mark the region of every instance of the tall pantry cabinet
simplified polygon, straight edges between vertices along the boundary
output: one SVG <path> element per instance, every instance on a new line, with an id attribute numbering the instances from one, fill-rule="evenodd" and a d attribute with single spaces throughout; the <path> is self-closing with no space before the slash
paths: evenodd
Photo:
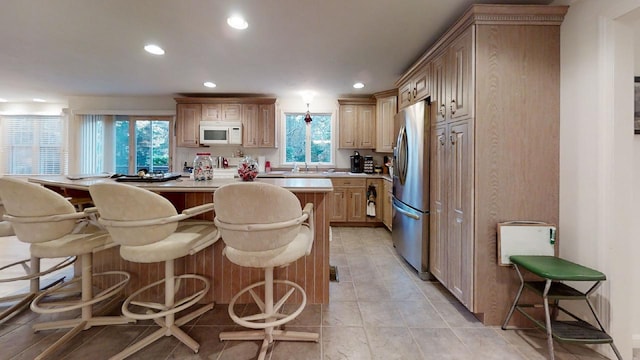
<path id="1" fill-rule="evenodd" d="M 519 285 L 512 269 L 498 266 L 496 228 L 498 222 L 514 220 L 534 220 L 557 224 L 559 209 L 559 122 L 560 26 L 568 7 L 557 6 L 473 5 L 406 73 L 428 64 L 431 68 L 431 123 L 430 190 L 430 271 L 457 299 L 487 325 L 499 325 L 503 320 Z M 401 89 L 407 75 L 395 84 Z"/>

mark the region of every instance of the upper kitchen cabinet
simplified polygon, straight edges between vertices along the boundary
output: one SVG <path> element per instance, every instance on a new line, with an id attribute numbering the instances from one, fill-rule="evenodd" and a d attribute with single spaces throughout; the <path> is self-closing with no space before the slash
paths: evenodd
<path id="1" fill-rule="evenodd" d="M 272 148 L 276 147 L 275 138 L 275 104 L 244 104 L 242 109 L 243 113 L 243 146 L 246 148 L 254 147 L 255 148 Z"/>
<path id="2" fill-rule="evenodd" d="M 355 98 L 351 99 L 338 99 L 339 105 L 339 149 L 375 149 L 376 145 L 376 103 L 375 99 L 367 98 Z"/>
<path id="3" fill-rule="evenodd" d="M 215 121 L 231 123 L 243 123 L 243 147 L 259 147 L 272 148 L 276 146 L 275 137 L 275 105 L 276 99 L 271 97 L 186 97 L 184 98 L 176 98 L 177 106 L 176 133 L 178 147 L 199 147 L 199 126 L 201 121 Z"/>
<path id="4" fill-rule="evenodd" d="M 402 89 L 425 63 L 431 70 L 430 109 L 431 113 L 430 194 L 430 271 L 454 296 L 487 325 L 501 325 L 519 285 L 510 269 L 497 264 L 496 226 L 498 222 L 513 220 L 533 220 L 558 224 L 559 212 L 560 27 L 568 8 L 564 6 L 472 5 L 398 81 L 400 108 L 408 102 L 402 98 Z"/>
<path id="5" fill-rule="evenodd" d="M 202 106 L 199 104 L 177 104 L 176 134 L 177 146 L 180 147 L 199 147 L 199 125 L 202 115 Z"/>
<path id="6" fill-rule="evenodd" d="M 394 133 L 394 117 L 397 112 L 397 89 L 374 94 L 376 101 L 376 152 L 383 153 L 392 153 L 396 136 Z"/>
<path id="7" fill-rule="evenodd" d="M 238 122 L 242 121 L 242 104 L 202 104 L 202 121 L 211 121 L 234 122 Z"/>
<path id="8" fill-rule="evenodd" d="M 410 69 L 396 84 L 398 87 L 398 108 L 402 109 L 419 101 L 424 99 L 430 95 L 431 88 L 430 84 L 431 70 L 430 63 L 424 62 L 419 62 Z"/>

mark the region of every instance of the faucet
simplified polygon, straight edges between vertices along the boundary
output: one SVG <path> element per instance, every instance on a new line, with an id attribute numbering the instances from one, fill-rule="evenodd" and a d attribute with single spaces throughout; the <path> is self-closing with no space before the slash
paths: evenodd
<path id="1" fill-rule="evenodd" d="M 309 170 L 307 162 L 305 162 L 305 172 L 308 172 Z"/>
<path id="2" fill-rule="evenodd" d="M 297 163 L 294 163 L 292 170 L 293 173 L 297 173 L 299 171 Z"/>

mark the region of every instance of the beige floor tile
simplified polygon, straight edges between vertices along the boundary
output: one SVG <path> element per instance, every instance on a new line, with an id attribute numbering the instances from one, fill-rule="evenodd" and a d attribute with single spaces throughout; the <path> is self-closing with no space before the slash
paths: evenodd
<path id="1" fill-rule="evenodd" d="M 322 304 L 307 304 L 299 315 L 294 319 L 286 324 L 287 328 L 290 326 L 306 326 L 317 327 L 321 326 L 322 320 Z M 289 314 L 296 310 L 299 306 L 299 304 L 285 304 L 283 307 L 283 313 Z"/>
<path id="2" fill-rule="evenodd" d="M 410 331 L 420 349 L 424 359 L 443 360 L 459 360 L 482 359 L 474 357 L 472 352 L 468 350 L 456 335 L 449 328 L 440 329 L 410 328 Z"/>
<path id="3" fill-rule="evenodd" d="M 369 281 L 356 280 L 354 283 L 357 301 L 391 301 L 391 295 L 385 286 L 381 281 L 376 281 L 374 278 Z"/>
<path id="4" fill-rule="evenodd" d="M 345 281 L 338 282 L 330 282 L 329 288 L 330 298 L 330 302 L 341 301 L 354 301 L 357 299 L 353 282 Z"/>
<path id="5" fill-rule="evenodd" d="M 404 327 L 365 327 L 373 359 L 386 360 L 417 360 L 422 358 L 418 347 L 410 333 L 408 328 Z"/>
<path id="6" fill-rule="evenodd" d="M 359 301 L 360 310 L 364 326 L 369 327 L 406 327 L 406 325 L 403 318 L 393 302 L 385 301 Z"/>
<path id="7" fill-rule="evenodd" d="M 196 325 L 189 330 L 188 334 L 198 341 L 201 347 L 196 355 L 190 348 L 183 345 L 176 346 L 174 350 L 167 359 L 193 360 L 198 359 L 217 359 L 223 351 L 226 343 L 219 340 L 219 333 L 225 331 L 232 331 L 235 327 L 227 326 L 208 326 Z M 160 355 L 158 359 L 162 358 Z"/>
<path id="8" fill-rule="evenodd" d="M 331 302 L 327 305 L 322 305 L 322 326 L 362 326 L 362 319 L 358 305 L 358 303 L 354 301 L 348 302 Z"/>
<path id="9" fill-rule="evenodd" d="M 325 327 L 323 330 L 322 343 L 323 359 L 328 360 L 368 360 L 373 358 L 369 348 L 367 337 L 363 327 Z"/>
<path id="10" fill-rule="evenodd" d="M 398 301 L 394 303 L 408 327 L 425 328 L 447 328 L 448 326 L 444 320 L 431 304 L 426 300 L 421 300 L 417 301 Z"/>

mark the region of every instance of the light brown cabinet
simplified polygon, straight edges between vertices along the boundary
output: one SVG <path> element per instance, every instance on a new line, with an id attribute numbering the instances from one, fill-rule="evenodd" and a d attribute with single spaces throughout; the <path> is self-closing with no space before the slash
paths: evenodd
<path id="1" fill-rule="evenodd" d="M 331 213 L 330 222 L 367 222 L 366 211 L 366 192 L 367 180 L 363 178 L 331 178 L 334 189 L 330 203 Z"/>
<path id="2" fill-rule="evenodd" d="M 393 209 L 392 202 L 393 197 L 392 192 L 392 183 L 391 179 L 384 178 L 383 183 L 383 192 L 382 196 L 383 206 L 382 216 L 383 224 L 388 228 L 386 229 L 392 230 Z"/>
<path id="3" fill-rule="evenodd" d="M 376 109 L 375 100 L 369 99 L 339 99 L 339 139 L 338 144 L 340 149 L 375 149 L 376 144 Z"/>
<path id="4" fill-rule="evenodd" d="M 209 104 L 202 104 L 202 121 L 210 121 L 233 122 L 238 122 L 242 120 L 242 104 Z"/>
<path id="5" fill-rule="evenodd" d="M 258 147 L 271 148 L 276 147 L 275 134 L 275 98 L 250 97 L 228 98 L 176 98 L 177 106 L 176 131 L 177 147 L 199 147 L 199 126 L 201 121 L 239 122 L 243 123 L 243 147 Z"/>
<path id="6" fill-rule="evenodd" d="M 247 148 L 264 148 L 275 147 L 275 104 L 244 104 L 242 109 L 243 113 L 243 146 Z"/>
<path id="7" fill-rule="evenodd" d="M 202 114 L 202 108 L 200 104 L 177 104 L 177 116 L 175 130 L 176 128 L 176 146 L 183 147 L 199 147 L 199 126 Z"/>
<path id="8" fill-rule="evenodd" d="M 397 112 L 397 92 L 395 89 L 390 91 L 374 94 L 376 101 L 376 152 L 383 153 L 392 153 L 396 137 L 394 131 L 394 118 Z"/>
<path id="9" fill-rule="evenodd" d="M 463 304 L 487 325 L 497 325 L 502 322 L 518 286 L 511 270 L 497 265 L 496 223 L 503 221 L 529 219 L 557 224 L 559 209 L 559 93 L 560 26 L 567 10 L 565 6 L 527 6 L 473 5 L 396 83 L 400 91 L 423 64 L 428 63 L 431 70 L 431 126 L 430 183 L 430 272 Z M 399 107 L 406 106 L 406 100 L 399 99 Z"/>
<path id="10" fill-rule="evenodd" d="M 472 118 L 437 127 L 432 138 L 432 173 L 431 201 L 432 215 L 430 221 L 430 258 L 432 262 L 430 267 L 432 274 L 448 288 L 465 306 L 470 307 L 473 293 L 473 254 L 474 250 L 473 223 L 474 216 L 472 206 L 473 173 Z"/>
<path id="11" fill-rule="evenodd" d="M 398 88 L 398 108 L 401 109 L 413 104 L 426 98 L 430 95 L 431 90 L 430 81 L 430 72 L 431 68 L 429 63 L 422 63 L 413 70 L 410 70 L 403 78 Z"/>

